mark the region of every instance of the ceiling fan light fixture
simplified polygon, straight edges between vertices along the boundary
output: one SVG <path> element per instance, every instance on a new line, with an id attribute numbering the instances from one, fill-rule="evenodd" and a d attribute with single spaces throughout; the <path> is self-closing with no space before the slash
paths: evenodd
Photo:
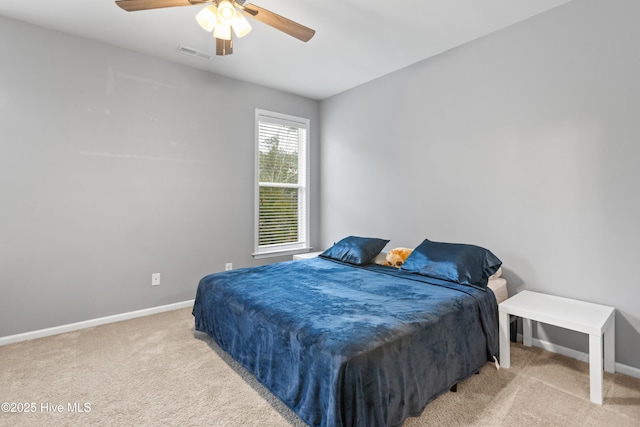
<path id="1" fill-rule="evenodd" d="M 231 26 L 226 24 L 221 23 L 217 25 L 216 25 L 213 31 L 213 36 L 218 39 L 227 40 L 231 40 Z"/>
<path id="2" fill-rule="evenodd" d="M 115 0 L 116 5 L 127 12 L 141 11 L 179 6 L 189 6 L 199 4 L 205 4 L 204 8 L 197 13 L 195 17 L 199 26 L 216 38 L 216 55 L 228 55 L 233 53 L 233 47 L 232 34 L 239 38 L 248 34 L 252 30 L 242 11 L 250 14 L 252 18 L 259 21 L 299 40 L 305 42 L 309 41 L 316 31 L 268 10 L 252 4 L 245 5 L 246 0 Z"/>
<path id="3" fill-rule="evenodd" d="M 219 1 L 217 13 L 218 15 L 218 20 L 222 23 L 228 25 L 232 25 L 236 17 L 236 11 L 232 3 L 228 0 L 224 0 L 220 2 Z"/>
<path id="4" fill-rule="evenodd" d="M 213 31 L 214 28 L 218 22 L 218 8 L 214 5 L 209 5 L 200 11 L 196 16 L 196 20 L 201 27 L 206 31 L 209 32 Z"/>
<path id="5" fill-rule="evenodd" d="M 242 14 L 240 11 L 236 11 L 235 19 L 232 25 L 235 35 L 239 38 L 243 37 L 251 31 L 251 27 L 248 21 Z"/>

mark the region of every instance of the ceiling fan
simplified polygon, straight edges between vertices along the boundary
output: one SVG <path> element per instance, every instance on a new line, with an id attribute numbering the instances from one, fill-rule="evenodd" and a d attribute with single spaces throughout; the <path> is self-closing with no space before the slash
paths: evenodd
<path id="1" fill-rule="evenodd" d="M 252 30 L 242 11 L 255 19 L 279 30 L 304 42 L 309 40 L 314 36 L 315 31 L 298 23 L 253 4 L 245 4 L 246 0 L 116 0 L 116 4 L 127 12 L 181 6 L 189 6 L 206 3 L 210 3 L 196 15 L 196 19 L 202 28 L 209 32 L 213 32 L 213 35 L 216 39 L 216 54 L 221 56 L 233 54 L 233 46 L 232 29 L 237 37 L 242 37 Z"/>

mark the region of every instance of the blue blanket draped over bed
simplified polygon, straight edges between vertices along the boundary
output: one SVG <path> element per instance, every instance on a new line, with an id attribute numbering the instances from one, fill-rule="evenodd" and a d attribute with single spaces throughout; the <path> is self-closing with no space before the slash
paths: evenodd
<path id="1" fill-rule="evenodd" d="M 377 265 L 358 267 L 320 258 L 315 258 L 218 273 L 207 276 L 200 281 L 193 310 L 195 329 L 211 336 L 217 344 L 251 372 L 305 422 L 313 426 L 400 426 L 406 417 L 419 415 L 427 403 L 455 384 L 476 372 L 498 352 L 497 303 L 491 291 L 420 276 Z"/>

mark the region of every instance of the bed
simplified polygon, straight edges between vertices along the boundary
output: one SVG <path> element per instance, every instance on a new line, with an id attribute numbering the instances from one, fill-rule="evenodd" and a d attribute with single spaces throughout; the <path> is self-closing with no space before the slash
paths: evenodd
<path id="1" fill-rule="evenodd" d="M 367 253 L 355 263 L 341 256 L 321 256 L 313 259 L 285 262 L 212 274 L 205 277 L 199 283 L 193 310 L 196 330 L 207 333 L 225 351 L 241 364 L 310 426 L 400 426 L 407 417 L 420 415 L 427 403 L 479 370 L 487 361 L 494 361 L 498 351 L 497 303 L 494 293 L 487 286 L 489 278 L 500 266 L 484 267 L 479 283 L 458 283 L 466 280 L 447 280 L 411 270 L 425 263 L 421 259 L 400 269 L 377 265 L 371 261 L 379 251 L 374 254 Z"/>

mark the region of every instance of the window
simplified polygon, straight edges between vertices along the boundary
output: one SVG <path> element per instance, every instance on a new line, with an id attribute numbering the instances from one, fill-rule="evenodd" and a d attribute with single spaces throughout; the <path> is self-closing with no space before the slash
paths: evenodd
<path id="1" fill-rule="evenodd" d="M 255 119 L 256 135 L 256 182 L 255 245 L 254 256 L 257 257 L 297 252 L 309 249 L 308 215 L 308 161 L 307 154 L 309 142 L 309 120 L 292 116 L 256 109 Z"/>

